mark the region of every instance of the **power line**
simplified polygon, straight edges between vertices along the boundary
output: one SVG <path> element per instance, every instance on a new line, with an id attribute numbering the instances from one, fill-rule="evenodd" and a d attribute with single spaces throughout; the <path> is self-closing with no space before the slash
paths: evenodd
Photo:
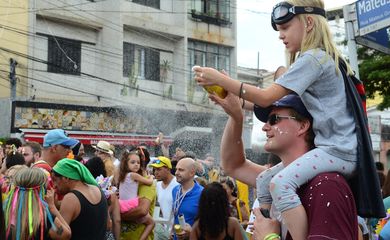
<path id="1" fill-rule="evenodd" d="M 178 11 L 168 11 L 163 9 L 159 9 L 155 8 L 157 10 L 153 11 L 124 11 L 118 10 L 120 11 L 110 10 L 104 10 L 82 9 L 77 9 L 73 11 L 77 11 L 90 12 L 105 13 L 123 13 L 146 14 L 185 14 L 192 13 L 189 11 L 180 12 Z M 58 6 L 50 8 L 35 9 L 31 10 L 16 12 L 8 14 L 0 14 L 0 16 L 9 15 L 16 15 L 28 13 L 34 13 L 40 10 L 48 11 L 63 10 L 67 8 L 82 6 L 86 6 L 93 3 L 94 4 L 106 1 L 108 0 L 100 0 L 102 1 L 89 2 L 72 4 L 68 4 L 63 6 Z M 236 10 L 240 10 L 256 14 L 263 15 L 269 15 L 272 13 L 268 12 L 258 11 L 252 9 L 242 8 L 237 7 L 237 4 L 234 5 L 231 1 L 229 5 L 228 5 L 230 9 Z M 229 13 L 232 11 L 219 11 L 219 13 Z M 186 0 L 178 0 L 176 0 L 181 2 Z M 21 8 L 19 7 L 10 7 L 13 8 Z M 143 6 L 148 7 L 147 5 L 143 5 Z M 192 0 L 188 0 L 186 1 L 194 1 Z M 138 3 L 133 3 L 136 4 Z M 138 4 L 141 5 L 143 4 Z"/>
<path id="2" fill-rule="evenodd" d="M 95 49 L 91 48 L 87 45 L 83 45 L 83 50 L 86 50 L 94 53 L 98 53 L 103 55 L 108 54 L 112 54 L 111 58 L 116 56 L 115 55 L 119 58 L 117 59 L 123 60 L 123 55 L 121 54 L 122 55 L 102 50 L 105 52 L 101 53 L 97 51 L 101 49 Z M 9 30 L 12 31 L 29 36 L 36 36 L 40 38 L 45 38 L 45 37 L 26 31 L 19 29 L 14 28 L 6 25 L 1 25 L 0 23 L 0 26 Z M 172 68 L 173 73 L 192 74 L 192 72 L 187 70 L 186 68 L 180 68 L 174 65 L 170 67 Z M 83 61 L 109 69 L 117 71 L 123 71 L 123 69 L 114 69 L 107 64 L 108 65 L 102 65 L 95 63 L 97 62 L 91 62 L 87 60 L 90 58 L 84 58 Z M 114 66 L 116 66 L 118 62 L 112 62 L 108 60 L 105 58 L 104 60 Z M 38 50 L 40 51 L 44 51 L 44 49 L 40 49 L 34 46 L 33 48 Z M 175 83 L 178 84 L 185 84 L 187 83 L 178 82 L 180 83 Z M 174 79 L 167 79 L 173 82 Z M 147 49 L 151 49 L 153 48 L 144 47 Z M 95 57 L 94 55 L 90 55 L 90 57 Z M 138 63 L 138 59 L 134 62 Z M 4 39 L 7 41 L 12 41 L 10 40 Z M 158 50 L 152 49 L 156 52 Z M 234 70 L 234 68 L 231 69 Z"/>
<path id="3" fill-rule="evenodd" d="M 16 75 L 23 77 L 27 79 L 30 79 L 60 87 L 82 93 L 92 95 L 98 97 L 105 97 L 106 99 L 110 99 L 116 101 L 122 102 L 128 104 L 128 102 L 119 99 L 107 97 L 77 89 L 66 86 L 66 87 L 62 85 L 58 84 L 52 83 L 31 77 L 29 77 L 19 74 Z M 155 96 L 164 97 L 163 95 L 143 89 L 135 88 L 127 84 L 123 84 L 116 82 L 103 78 L 89 74 L 85 73 L 81 73 L 81 74 L 110 83 L 117 85 L 122 86 L 128 87 L 145 93 L 150 94 Z M 31 60 L 36 61 L 47 64 L 51 64 L 46 61 L 33 57 L 8 49 L 1 47 L 0 46 L 0 50 L 1 50 L 12 53 L 19 56 L 27 58 Z M 212 107 L 185 101 L 185 103 L 210 110 L 215 110 L 223 112 L 222 111 Z M 173 98 L 172 100 L 182 102 L 184 101 L 177 99 Z M 4 70 L 0 70 L 2 72 L 8 72 Z"/>

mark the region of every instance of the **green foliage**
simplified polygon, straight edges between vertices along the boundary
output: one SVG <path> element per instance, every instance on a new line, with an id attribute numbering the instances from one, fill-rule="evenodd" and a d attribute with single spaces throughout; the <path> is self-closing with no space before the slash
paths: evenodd
<path id="1" fill-rule="evenodd" d="M 372 49 L 364 47 L 359 47 L 358 52 L 358 57 L 360 61 L 359 65 L 359 69 L 360 79 L 364 82 L 366 93 L 369 98 L 373 98 L 376 93 L 383 97 L 383 101 L 379 104 L 378 108 L 384 109 L 390 107 L 390 56 Z"/>
<path id="2" fill-rule="evenodd" d="M 135 70 L 135 65 L 133 65 L 127 81 L 129 83 L 127 84 L 126 85 L 126 81 L 124 81 L 122 89 L 120 90 L 120 94 L 123 96 L 127 96 L 128 92 L 128 89 L 133 89 L 137 92 L 135 94 L 138 98 L 138 94 L 139 86 L 137 83 L 138 79 L 138 77 Z"/>
<path id="3" fill-rule="evenodd" d="M 166 81 L 168 76 L 168 72 L 171 71 L 171 63 L 167 60 L 163 60 L 163 61 L 160 65 L 160 77 L 162 82 L 165 82 Z"/>

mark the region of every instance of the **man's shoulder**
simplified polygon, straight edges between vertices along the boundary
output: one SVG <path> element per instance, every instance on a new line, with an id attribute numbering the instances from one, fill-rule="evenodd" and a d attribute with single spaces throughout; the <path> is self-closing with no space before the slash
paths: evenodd
<path id="1" fill-rule="evenodd" d="M 157 193 L 156 190 L 156 186 L 154 182 L 152 185 L 140 184 L 138 188 L 138 195 L 140 198 L 143 197 L 149 198 L 151 199 L 155 197 Z"/>
<path id="2" fill-rule="evenodd" d="M 53 169 L 52 168 L 47 162 L 43 160 L 40 160 L 34 163 L 33 164 L 31 167 L 32 168 L 40 168 L 45 170 L 49 172 Z"/>
<path id="3" fill-rule="evenodd" d="M 198 194 L 198 192 L 202 192 L 204 188 L 204 187 L 200 185 L 200 184 L 195 181 L 194 189 L 193 190 L 197 192 Z"/>
<path id="4" fill-rule="evenodd" d="M 302 186 L 298 191 L 298 195 L 302 198 L 306 197 L 310 195 L 312 197 L 316 197 L 318 192 L 323 197 L 325 193 L 328 198 L 336 197 L 335 193 L 342 194 L 345 196 L 352 195 L 351 190 L 346 180 L 342 175 L 338 173 L 331 172 L 329 173 L 321 173 L 316 176 L 305 185 Z"/>
<path id="5" fill-rule="evenodd" d="M 322 235 L 337 239 L 357 239 L 355 238 L 357 231 L 357 217 L 356 208 L 352 192 L 347 182 L 343 176 L 337 173 L 323 173 L 318 175 L 307 184 L 303 186 L 298 190 L 298 194 L 301 199 L 302 205 L 305 207 L 308 218 L 309 226 L 309 235 Z"/>
<path id="6" fill-rule="evenodd" d="M 315 176 L 307 185 L 311 187 L 329 188 L 330 187 L 336 184 L 339 184 L 344 185 L 344 186 L 349 188 L 348 184 L 345 178 L 340 174 L 336 172 L 331 172 L 327 173 L 321 173 Z"/>

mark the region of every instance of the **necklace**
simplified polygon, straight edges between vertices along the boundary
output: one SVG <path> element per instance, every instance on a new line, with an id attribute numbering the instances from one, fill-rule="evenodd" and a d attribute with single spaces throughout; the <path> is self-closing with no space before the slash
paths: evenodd
<path id="1" fill-rule="evenodd" d="M 184 199 L 187 194 L 188 193 L 192 190 L 195 185 L 194 186 L 189 189 L 189 190 L 184 193 L 183 194 L 182 187 L 181 185 L 175 197 L 175 202 L 174 200 L 173 208 L 174 216 L 177 216 L 178 214 L 179 209 Z"/>

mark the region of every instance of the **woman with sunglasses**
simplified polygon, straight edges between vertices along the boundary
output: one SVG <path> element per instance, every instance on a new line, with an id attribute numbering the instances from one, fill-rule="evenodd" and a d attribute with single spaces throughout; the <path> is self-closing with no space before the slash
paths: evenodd
<path id="1" fill-rule="evenodd" d="M 271 19 L 272 27 L 277 31 L 287 50 L 291 54 L 290 61 L 291 65 L 286 73 L 277 79 L 270 87 L 262 89 L 234 80 L 214 69 L 203 67 L 194 67 L 195 79 L 200 86 L 219 85 L 230 93 L 238 96 L 243 99 L 243 106 L 248 101 L 265 108 L 286 95 L 294 92 L 300 96 L 304 104 L 313 118 L 313 128 L 315 135 L 315 148 L 299 158 L 294 163 L 287 166 L 271 180 L 270 187 L 272 197 L 261 203 L 269 208 L 271 200 L 282 214 L 293 239 L 307 239 L 307 215 L 295 190 L 318 174 L 324 172 L 338 172 L 349 178 L 356 170 L 357 154 L 357 141 L 355 123 L 351 108 L 348 108 L 343 76 L 339 69 L 339 62 L 344 60 L 334 44 L 327 20 L 325 16 L 324 4 L 322 0 L 290 0 L 277 4 L 273 9 Z M 222 100 L 217 96 L 211 94 L 210 99 L 218 102 Z M 353 74 L 351 69 L 347 64 L 348 74 Z M 265 189 L 269 186 L 265 184 Z"/>
<path id="2" fill-rule="evenodd" d="M 146 171 L 141 161 L 141 157 L 144 158 L 144 153 L 142 148 L 138 148 L 131 151 L 126 150 L 123 154 L 120 164 L 119 177 L 119 198 L 120 212 L 125 213 L 138 206 L 139 202 L 138 193 L 138 185 L 142 184 L 151 186 L 153 183 L 153 176 L 147 176 Z M 151 215 L 147 214 L 138 220 L 139 223 L 145 224 L 145 229 L 140 237 L 141 240 L 146 240 L 153 229 L 155 224 Z"/>

